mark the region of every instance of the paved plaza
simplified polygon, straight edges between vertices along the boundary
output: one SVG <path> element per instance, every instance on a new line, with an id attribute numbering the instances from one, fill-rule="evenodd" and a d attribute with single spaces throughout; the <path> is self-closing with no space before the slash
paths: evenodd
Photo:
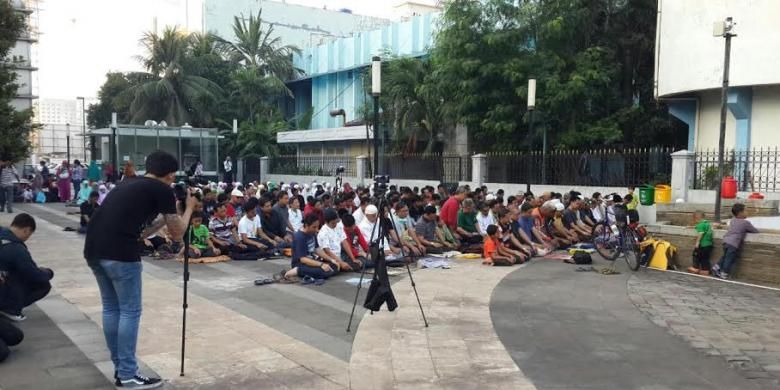
<path id="1" fill-rule="evenodd" d="M 400 307 L 396 311 L 371 313 L 358 308 L 352 333 L 345 331 L 356 288 L 345 281 L 357 275 L 341 275 L 320 286 L 286 285 L 254 286 L 252 282 L 257 276 L 268 276 L 288 266 L 285 260 L 234 262 L 192 266 L 186 368 L 186 376 L 179 377 L 181 321 L 181 263 L 171 260 L 144 260 L 144 306 L 138 352 L 144 371 L 165 377 L 169 389 L 703 389 L 776 389 L 780 378 L 780 291 L 667 272 L 643 271 L 631 273 L 620 263 L 620 275 L 605 276 L 594 272 L 576 272 L 577 266 L 541 259 L 519 267 L 483 267 L 478 260 L 455 260 L 451 269 L 412 270 L 429 325 L 426 329 L 407 275 L 391 276 Z M 0 389 L 109 389 L 113 370 L 100 332 L 101 310 L 96 283 L 82 257 L 83 237 L 62 228 L 77 225 L 78 216 L 68 215 L 62 205 L 19 205 L 17 210 L 35 214 L 39 228 L 28 244 L 37 262 L 55 270 L 52 295 L 26 310 L 29 319 L 20 325 L 28 337 L 0 367 Z M 12 215 L 0 214 L 0 225 L 7 226 Z"/>

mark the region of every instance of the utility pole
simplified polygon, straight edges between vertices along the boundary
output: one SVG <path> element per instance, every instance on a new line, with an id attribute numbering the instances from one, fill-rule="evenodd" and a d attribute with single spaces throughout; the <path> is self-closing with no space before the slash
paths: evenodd
<path id="1" fill-rule="evenodd" d="M 87 164 L 87 159 L 86 136 L 86 114 L 85 101 L 85 97 L 77 97 L 77 100 L 81 100 L 82 104 L 82 133 L 83 155 L 84 163 Z"/>
<path id="2" fill-rule="evenodd" d="M 385 173 L 384 166 L 384 157 L 385 147 L 384 134 L 380 131 L 379 118 L 379 97 L 381 94 L 381 58 L 375 55 L 372 59 L 372 83 L 373 107 L 374 111 L 373 116 L 374 158 L 374 175 Z M 382 157 L 380 160 L 380 151 L 382 153 Z"/>
<path id="3" fill-rule="evenodd" d="M 70 152 L 70 124 L 66 122 L 66 159 L 70 164 L 70 157 L 71 159 Z"/>
<path id="4" fill-rule="evenodd" d="M 727 99 L 729 84 L 729 77 L 731 42 L 731 38 L 737 35 L 731 32 L 735 24 L 732 17 L 728 17 L 723 21 L 714 22 L 713 36 L 725 38 L 725 49 L 723 75 L 721 94 L 721 101 L 720 124 L 718 151 L 718 178 L 716 186 L 715 212 L 714 214 L 715 222 L 721 222 L 721 205 L 722 183 L 724 175 L 724 162 L 727 110 Z"/>

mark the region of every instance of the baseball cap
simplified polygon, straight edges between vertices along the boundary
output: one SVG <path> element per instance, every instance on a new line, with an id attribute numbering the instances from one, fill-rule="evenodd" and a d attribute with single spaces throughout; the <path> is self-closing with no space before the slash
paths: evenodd
<path id="1" fill-rule="evenodd" d="M 244 195 L 241 191 L 237 189 L 233 189 L 231 193 L 231 196 L 242 197 L 244 197 Z"/>
<path id="2" fill-rule="evenodd" d="M 378 210 L 376 206 L 374 205 L 368 205 L 365 210 L 365 214 L 368 215 L 378 214 Z"/>

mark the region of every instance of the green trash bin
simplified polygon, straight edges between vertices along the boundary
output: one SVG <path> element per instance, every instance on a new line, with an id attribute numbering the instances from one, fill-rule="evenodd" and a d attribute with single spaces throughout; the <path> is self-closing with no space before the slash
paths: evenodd
<path id="1" fill-rule="evenodd" d="M 646 206 L 652 206 L 655 202 L 655 189 L 650 186 L 646 186 L 639 189 L 639 200 L 640 204 Z"/>

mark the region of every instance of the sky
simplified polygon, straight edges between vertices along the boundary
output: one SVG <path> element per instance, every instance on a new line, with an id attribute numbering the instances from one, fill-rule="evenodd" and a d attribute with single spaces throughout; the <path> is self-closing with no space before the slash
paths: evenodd
<path id="1" fill-rule="evenodd" d="M 135 57 L 143 53 L 138 42 L 144 32 L 152 30 L 156 16 L 158 30 L 170 24 L 187 25 L 187 19 L 192 30 L 200 27 L 202 0 L 46 0 L 41 3 L 39 30 L 41 34 L 37 52 L 38 72 L 38 93 L 41 98 L 55 98 L 74 99 L 78 96 L 95 97 L 105 78 L 105 74 L 110 71 L 136 71 L 142 69 Z M 393 6 L 402 1 L 396 0 L 287 0 L 287 2 L 321 8 L 326 5 L 328 9 L 348 8 L 357 14 L 391 18 L 393 13 Z"/>

